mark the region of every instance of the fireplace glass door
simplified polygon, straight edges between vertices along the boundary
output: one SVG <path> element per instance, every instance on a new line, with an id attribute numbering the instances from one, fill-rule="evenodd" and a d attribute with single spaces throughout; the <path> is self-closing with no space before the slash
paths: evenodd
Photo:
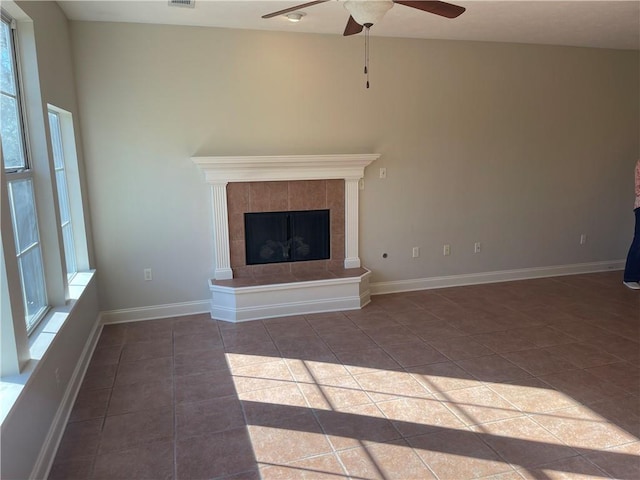
<path id="1" fill-rule="evenodd" d="M 312 210 L 306 211 L 244 213 L 245 227 L 246 265 L 252 265 L 330 259 L 330 231 L 329 210 Z"/>

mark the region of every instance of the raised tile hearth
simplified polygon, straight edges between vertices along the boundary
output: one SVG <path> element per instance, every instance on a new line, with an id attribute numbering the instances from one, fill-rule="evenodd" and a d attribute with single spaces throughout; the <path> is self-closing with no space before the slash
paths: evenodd
<path id="1" fill-rule="evenodd" d="M 359 309 L 370 301 L 369 282 L 370 272 L 361 266 L 358 250 L 358 184 L 367 166 L 378 158 L 379 154 L 234 157 L 195 157 L 191 159 L 204 171 L 206 180 L 211 185 L 215 267 L 214 276 L 209 283 L 211 294 L 211 316 L 216 319 L 235 322 L 281 316 L 344 310 Z M 309 262 L 308 266 L 282 269 L 281 264 L 270 265 L 261 271 L 259 266 L 246 266 L 238 252 L 238 216 L 253 211 L 251 207 L 238 210 L 237 191 L 272 191 L 288 190 L 289 211 L 298 209 L 291 204 L 306 200 L 290 192 L 305 190 L 335 192 L 335 180 L 343 181 L 344 200 L 337 201 L 327 193 L 326 206 L 319 208 L 332 208 L 332 213 L 339 223 L 331 228 L 338 233 L 332 240 L 332 258 L 323 263 Z M 258 211 L 269 211 L 263 204 Z M 234 184 L 233 192 L 228 188 L 230 183 Z M 238 190 L 237 183 L 245 186 Z M 313 204 L 318 196 L 312 195 Z"/>

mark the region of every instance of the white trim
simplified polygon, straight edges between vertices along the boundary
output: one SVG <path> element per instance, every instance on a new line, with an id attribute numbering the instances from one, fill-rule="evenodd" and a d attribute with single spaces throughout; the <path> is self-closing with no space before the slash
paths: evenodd
<path id="1" fill-rule="evenodd" d="M 205 172 L 205 178 L 208 183 L 230 182 L 315 180 L 329 179 L 362 178 L 364 174 L 364 169 L 372 162 L 379 158 L 380 154 L 333 154 L 329 155 L 250 156 L 218 157 L 211 156 L 201 157 L 192 157 L 192 161 Z"/>
<path id="2" fill-rule="evenodd" d="M 211 308 L 211 318 L 229 322 L 239 322 L 285 316 L 360 309 L 370 301 L 369 279 L 372 273 L 366 269 L 360 276 L 297 282 L 241 287 L 230 287 L 217 285 L 210 281 L 210 289 L 212 293 Z"/>
<path id="3" fill-rule="evenodd" d="M 210 313 L 210 304 L 209 300 L 198 301 L 142 307 L 127 309 L 114 310 L 101 312 L 102 320 L 102 324 L 108 324 L 148 320 L 195 314 L 206 313 Z"/>
<path id="4" fill-rule="evenodd" d="M 482 284 L 550 277 L 618 270 L 624 269 L 624 260 L 599 262 L 519 269 L 458 275 L 383 282 L 371 282 L 371 295 L 377 295 L 449 287 Z"/>
<path id="5" fill-rule="evenodd" d="M 50 427 L 33 469 L 29 478 L 48 478 L 58 448 L 63 436 L 64 432 L 91 359 L 102 330 L 100 319 L 100 313 L 88 338 L 79 360 L 70 379 L 67 388 Z"/>

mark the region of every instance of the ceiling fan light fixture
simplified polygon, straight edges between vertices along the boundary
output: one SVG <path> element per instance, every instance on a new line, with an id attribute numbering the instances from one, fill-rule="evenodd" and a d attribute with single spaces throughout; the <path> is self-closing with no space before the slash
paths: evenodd
<path id="1" fill-rule="evenodd" d="M 286 15 L 286 16 L 290 22 L 292 22 L 296 23 L 300 21 L 305 14 L 306 13 L 300 12 L 293 12 L 295 13 L 290 13 Z"/>
<path id="2" fill-rule="evenodd" d="M 363 26 L 372 25 L 376 23 L 382 19 L 388 10 L 392 8 L 394 4 L 393 0 L 349 0 L 344 3 L 345 7 L 357 23 Z"/>

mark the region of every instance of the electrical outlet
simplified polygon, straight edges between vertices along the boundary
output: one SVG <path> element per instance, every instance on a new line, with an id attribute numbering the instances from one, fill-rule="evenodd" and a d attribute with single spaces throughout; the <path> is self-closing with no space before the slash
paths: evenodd
<path id="1" fill-rule="evenodd" d="M 412 252 L 412 257 L 415 258 L 419 257 L 420 255 L 420 248 L 418 247 L 413 247 Z"/>
<path id="2" fill-rule="evenodd" d="M 582 245 L 586 244 L 587 240 L 587 234 L 581 234 L 580 239 L 580 245 Z"/>
<path id="3" fill-rule="evenodd" d="M 147 281 L 151 281 L 152 279 L 152 271 L 150 268 L 146 268 L 145 270 L 144 268 L 144 280 Z"/>
<path id="4" fill-rule="evenodd" d="M 451 248 L 449 244 L 445 244 L 443 247 L 443 254 L 444 256 L 448 256 L 451 255 Z"/>
<path id="5" fill-rule="evenodd" d="M 481 251 L 481 244 L 480 242 L 476 242 L 474 245 L 474 253 L 480 253 Z"/>
<path id="6" fill-rule="evenodd" d="M 379 173 L 379 178 L 384 179 L 385 179 L 387 174 L 386 169 L 387 168 L 380 168 Z"/>

